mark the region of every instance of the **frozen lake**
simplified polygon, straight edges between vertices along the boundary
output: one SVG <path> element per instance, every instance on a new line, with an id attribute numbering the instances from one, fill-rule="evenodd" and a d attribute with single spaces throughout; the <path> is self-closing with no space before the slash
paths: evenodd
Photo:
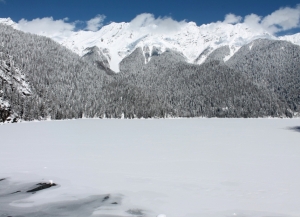
<path id="1" fill-rule="evenodd" d="M 15 215 L 26 216 L 57 216 L 61 209 L 65 216 L 156 216 L 161 213 L 165 214 L 169 217 L 221 217 L 300 216 L 300 119 L 203 119 L 134 120 L 108 120 L 90 119 L 63 121 L 50 121 L 0 125 L 0 181 L 0 197 L 0 216 Z M 14 194 L 14 196 L 6 196 L 19 189 L 27 189 L 35 183 L 48 182 L 53 179 L 57 186 L 31 194 Z"/>

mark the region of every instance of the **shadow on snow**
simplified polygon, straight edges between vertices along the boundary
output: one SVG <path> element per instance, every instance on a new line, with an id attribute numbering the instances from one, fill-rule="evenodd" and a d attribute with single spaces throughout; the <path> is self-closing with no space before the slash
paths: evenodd
<path id="1" fill-rule="evenodd" d="M 300 126 L 297 126 L 289 128 L 291 130 L 298 132 L 300 132 Z"/>

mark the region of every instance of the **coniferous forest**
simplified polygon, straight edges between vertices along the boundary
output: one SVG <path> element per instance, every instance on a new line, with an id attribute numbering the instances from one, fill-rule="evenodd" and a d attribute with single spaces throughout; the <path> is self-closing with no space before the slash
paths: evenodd
<path id="1" fill-rule="evenodd" d="M 93 54 L 97 49 L 90 49 L 89 55 L 82 58 L 59 44 L 48 38 L 18 31 L 8 26 L 0 25 L 0 122 L 15 122 L 21 120 L 68 119 L 87 117 L 112 118 L 150 118 L 183 117 L 290 117 L 297 116 L 300 110 L 300 47 L 289 42 L 258 39 L 252 42 L 251 48 L 247 45 L 243 46 L 237 53 L 226 62 L 222 59 L 228 52 L 228 48 L 224 47 L 213 52 L 202 65 L 198 65 L 186 63 L 183 56 L 179 53 L 172 50 L 168 50 L 161 54 L 155 53 L 146 65 L 141 47 L 137 49 L 120 63 L 121 73 L 115 73 L 108 68 L 106 60 Z"/>

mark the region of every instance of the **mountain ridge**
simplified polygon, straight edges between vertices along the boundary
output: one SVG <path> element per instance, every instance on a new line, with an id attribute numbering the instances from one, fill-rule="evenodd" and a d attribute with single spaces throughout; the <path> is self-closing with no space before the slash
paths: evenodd
<path id="1" fill-rule="evenodd" d="M 168 31 L 157 30 L 159 26 L 135 26 L 131 23 L 127 23 L 123 22 L 119 23 L 112 22 L 95 32 L 82 30 L 78 31 L 74 31 L 68 36 L 63 35 L 47 36 L 81 56 L 85 56 L 89 48 L 97 47 L 101 50 L 105 50 L 104 55 L 112 70 L 116 72 L 120 71 L 119 65 L 122 60 L 133 52 L 138 47 L 142 48 L 148 47 L 150 55 L 154 49 L 161 54 L 167 49 L 171 49 L 182 53 L 186 58 L 187 63 L 202 64 L 211 53 L 222 46 L 228 46 L 230 53 L 222 59 L 226 61 L 236 53 L 243 45 L 247 44 L 256 39 L 260 38 L 278 40 L 286 40 L 298 45 L 300 45 L 300 33 L 291 35 L 277 37 L 265 31 L 257 31 L 243 23 L 231 24 L 220 22 L 205 24 L 198 26 L 193 22 L 184 23 L 174 30 Z M 18 24 L 14 22 L 9 18 L 1 18 L 0 22 L 18 29 Z M 146 57 L 147 53 L 143 52 L 146 62 L 151 60 L 151 55 Z M 40 34 L 45 35 L 42 31 Z"/>

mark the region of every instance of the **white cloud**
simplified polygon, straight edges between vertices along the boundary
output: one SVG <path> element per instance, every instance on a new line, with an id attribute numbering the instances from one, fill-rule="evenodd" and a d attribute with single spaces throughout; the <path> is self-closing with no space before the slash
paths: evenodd
<path id="1" fill-rule="evenodd" d="M 242 18 L 241 16 L 237 16 L 231 13 L 229 15 L 228 13 L 225 17 L 225 20 L 222 22 L 230 24 L 235 24 L 241 22 Z"/>
<path id="2" fill-rule="evenodd" d="M 257 31 L 263 31 L 265 30 L 262 26 L 260 22 L 261 22 L 262 19 L 263 18 L 255 14 L 251 14 L 246 16 L 245 15 L 244 23 L 252 29 L 256 30 Z"/>
<path id="3" fill-rule="evenodd" d="M 176 21 L 169 17 L 162 17 L 155 18 L 153 14 L 145 13 L 144 13 L 135 17 L 130 23 L 130 28 L 134 30 L 140 30 L 151 33 L 160 33 L 165 34 L 171 32 L 177 31 L 181 29 L 181 27 L 187 24 L 186 21 Z"/>
<path id="4" fill-rule="evenodd" d="M 282 31 L 284 31 L 299 27 L 300 13 L 300 5 L 296 6 L 298 7 L 292 8 L 289 7 L 281 8 L 278 10 L 267 16 L 262 20 L 261 25 L 270 32 L 272 33 L 276 33 Z"/>
<path id="5" fill-rule="evenodd" d="M 105 16 L 103 15 L 98 15 L 85 23 L 87 23 L 86 31 L 87 30 L 91 31 L 95 31 L 99 30 L 99 28 L 103 26 L 103 22 L 105 18 Z"/>
<path id="6" fill-rule="evenodd" d="M 55 20 L 51 17 L 47 17 L 43 18 L 39 18 L 29 21 L 25 19 L 21 19 L 18 23 L 16 28 L 22 31 L 52 37 L 54 37 L 58 35 L 62 36 L 66 36 L 72 32 L 75 28 L 76 24 L 74 23 L 67 23 L 68 19 L 67 18 L 58 20 Z"/>
<path id="7" fill-rule="evenodd" d="M 226 15 L 223 23 L 231 24 L 244 23 L 252 29 L 259 32 L 266 31 L 272 34 L 276 34 L 285 31 L 300 27 L 300 4 L 293 8 L 289 7 L 281 8 L 264 17 L 254 14 L 247 15 L 243 18 L 231 13 Z M 23 31 L 37 34 L 59 39 L 60 38 L 68 37 L 72 32 L 76 30 L 76 24 L 85 22 L 86 26 L 83 30 L 96 31 L 102 27 L 105 16 L 103 15 L 98 15 L 88 21 L 84 22 L 80 21 L 72 22 L 68 22 L 68 18 L 55 20 L 51 17 L 39 18 L 30 21 L 23 19 L 17 23 L 16 28 Z M 144 13 L 135 17 L 130 23 L 130 28 L 133 30 L 141 31 L 147 34 L 152 33 L 166 34 L 178 31 L 187 23 L 185 20 L 179 21 L 174 20 L 170 17 L 161 17 L 155 18 L 153 14 Z M 0 2 L 5 2 L 5 0 L 0 0 Z"/>
<path id="8" fill-rule="evenodd" d="M 288 7 L 281 8 L 268 15 L 264 17 L 259 16 L 255 14 L 251 14 L 244 17 L 244 19 L 243 23 L 248 25 L 251 28 L 257 31 L 266 31 L 272 34 L 275 34 L 283 31 L 292 30 L 292 29 L 300 27 L 300 5 L 298 5 L 294 8 Z M 242 22 L 242 17 L 234 15 L 235 14 L 227 14 L 225 17 L 224 23 L 229 23 L 233 24 Z"/>

